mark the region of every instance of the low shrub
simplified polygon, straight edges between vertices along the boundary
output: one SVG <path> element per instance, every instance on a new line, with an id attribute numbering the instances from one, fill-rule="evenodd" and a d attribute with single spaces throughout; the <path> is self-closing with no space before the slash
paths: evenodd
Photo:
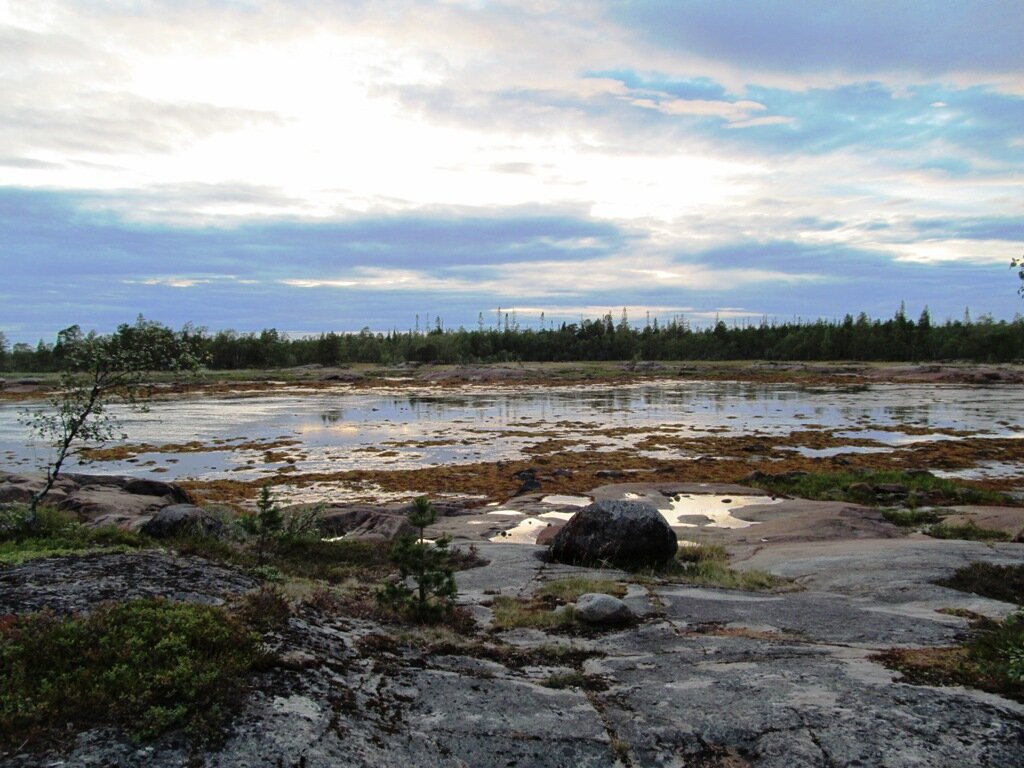
<path id="1" fill-rule="evenodd" d="M 1003 695 L 1024 702 L 1024 611 L 1018 611 L 1001 622 L 982 621 L 975 634 L 964 646 L 941 648 L 893 649 L 875 657 L 887 666 L 902 672 L 905 682 L 926 685 L 963 685 Z"/>
<path id="2" fill-rule="evenodd" d="M 1009 541 L 1012 537 L 1004 531 L 982 528 L 971 522 L 959 525 L 938 524 L 930 526 L 925 532 L 931 537 L 941 539 L 948 539 L 982 541 Z"/>
<path id="3" fill-rule="evenodd" d="M 443 537 L 431 542 L 424 540 L 425 528 L 436 521 L 437 511 L 425 496 L 414 499 L 408 521 L 419 531 L 418 536 L 402 535 L 391 546 L 390 561 L 399 569 L 399 577 L 384 584 L 378 593 L 378 598 L 382 605 L 421 622 L 437 621 L 452 610 L 457 592 L 449 548 L 449 540 Z M 408 585 L 409 580 L 415 583 L 415 589 Z"/>
<path id="4" fill-rule="evenodd" d="M 137 739 L 148 739 L 173 728 L 184 727 L 193 737 L 205 739 L 215 736 L 231 705 L 240 694 L 246 672 L 260 659 L 258 636 L 223 608 L 148 598 L 104 606 L 86 616 L 57 617 L 49 611 L 8 618 L 0 627 L 0 676 L 4 681 L 4 695 L 0 699 L 0 736 L 11 744 L 73 721 L 76 726 L 117 725 Z"/>
<path id="5" fill-rule="evenodd" d="M 278 587 L 263 586 L 242 596 L 238 602 L 237 611 L 238 616 L 249 626 L 261 632 L 277 629 L 285 625 L 292 613 L 292 608 L 287 598 Z"/>
<path id="6" fill-rule="evenodd" d="M 881 514 L 885 520 L 897 526 L 911 528 L 920 526 L 940 523 L 946 515 L 935 510 L 917 509 L 895 509 L 891 508 L 882 510 Z"/>
<path id="7" fill-rule="evenodd" d="M 956 504 L 970 504 L 987 503 L 1002 504 L 1013 503 L 1006 495 L 1000 492 L 977 488 L 948 478 L 940 478 L 930 473 L 920 471 L 879 470 L 875 471 L 853 471 L 764 475 L 751 480 L 752 484 L 774 492 L 808 499 L 827 500 L 840 500 L 870 504 L 876 503 L 876 494 L 861 492 L 866 487 L 899 485 L 906 489 L 909 503 L 913 503 L 914 493 L 924 494 L 933 499 L 930 503 Z"/>
<path id="8" fill-rule="evenodd" d="M 1024 565 L 1001 565 L 982 562 L 973 562 L 956 570 L 951 577 L 938 581 L 939 585 L 997 600 L 1024 605 Z"/>
<path id="9" fill-rule="evenodd" d="M 0 563 L 12 564 L 39 557 L 71 554 L 102 549 L 121 551 L 151 546 L 150 540 L 141 534 L 112 526 L 88 527 L 81 524 L 69 513 L 49 507 L 40 507 L 33 517 L 27 505 L 11 505 L 0 511 Z"/>

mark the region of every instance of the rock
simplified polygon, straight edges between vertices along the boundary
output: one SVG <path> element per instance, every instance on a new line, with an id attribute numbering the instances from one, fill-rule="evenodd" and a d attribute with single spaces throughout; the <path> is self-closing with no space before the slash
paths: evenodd
<path id="1" fill-rule="evenodd" d="M 362 524 L 346 533 L 344 538 L 371 541 L 392 541 L 402 536 L 415 536 L 419 532 L 408 521 L 404 515 L 400 515 L 384 513 L 378 513 L 367 518 Z"/>
<path id="2" fill-rule="evenodd" d="M 652 506 L 634 501 L 599 500 L 576 513 L 555 536 L 551 548 L 551 557 L 556 561 L 571 564 L 610 564 L 623 567 L 642 567 L 662 565 L 675 557 L 678 547 L 677 537 L 660 512 Z"/>
<path id="3" fill-rule="evenodd" d="M 876 484 L 873 489 L 876 494 L 887 494 L 897 496 L 903 496 L 908 494 L 909 490 L 906 485 L 898 483 Z"/>
<path id="4" fill-rule="evenodd" d="M 514 473 L 513 476 L 520 480 L 521 484 L 515 495 L 520 495 L 541 489 L 541 484 L 536 475 L 536 470 L 531 468 Z"/>
<path id="5" fill-rule="evenodd" d="M 546 546 L 551 544 L 557 534 L 565 525 L 561 523 L 550 524 L 539 532 L 536 541 L 536 545 Z"/>
<path id="6" fill-rule="evenodd" d="M 847 490 L 848 494 L 856 498 L 861 498 L 866 499 L 871 498 L 876 494 L 873 488 L 870 484 L 862 482 L 857 482 L 848 486 Z"/>
<path id="7" fill-rule="evenodd" d="M 143 534 L 156 538 L 169 538 L 183 533 L 194 532 L 210 535 L 217 535 L 223 530 L 224 524 L 219 520 L 209 515 L 200 507 L 190 504 L 174 504 L 163 508 L 154 513 L 151 518 L 140 526 L 140 530 Z"/>
<path id="8" fill-rule="evenodd" d="M 81 523 L 94 524 L 96 520 L 113 515 L 136 517 L 151 515 L 168 504 L 164 498 L 144 495 L 128 494 L 118 485 L 97 484 L 80 487 L 71 493 L 57 505 L 59 509 L 75 513 Z"/>
<path id="9" fill-rule="evenodd" d="M 291 650 L 280 655 L 277 660 L 278 665 L 286 669 L 297 670 L 308 669 L 319 665 L 319 659 L 313 654 L 302 650 Z"/>
<path id="10" fill-rule="evenodd" d="M 12 482 L 7 482 L 0 486 L 0 503 L 5 503 L 20 502 L 25 503 L 30 502 L 34 491 L 26 485 L 22 484 L 16 484 Z"/>
<path id="11" fill-rule="evenodd" d="M 153 480 L 143 479 L 132 479 L 124 484 L 123 488 L 129 494 L 162 497 L 170 497 L 175 504 L 187 504 L 193 501 L 184 490 L 175 484 Z"/>
<path id="12" fill-rule="evenodd" d="M 415 535 L 416 530 L 408 521 L 406 514 L 395 511 L 386 511 L 371 505 L 354 505 L 351 507 L 326 514 L 321 521 L 321 529 L 326 535 L 334 537 L 345 537 L 351 539 L 391 541 L 402 535 Z"/>
<path id="13" fill-rule="evenodd" d="M 621 470 L 611 469 L 607 469 L 603 470 L 599 470 L 595 472 L 595 477 L 606 478 L 621 478 L 625 476 L 625 472 Z"/>
<path id="14" fill-rule="evenodd" d="M 575 614 L 578 619 L 588 624 L 597 625 L 619 625 L 627 623 L 635 619 L 634 612 L 621 600 L 613 596 L 601 593 L 587 593 L 578 598 L 575 605 Z"/>

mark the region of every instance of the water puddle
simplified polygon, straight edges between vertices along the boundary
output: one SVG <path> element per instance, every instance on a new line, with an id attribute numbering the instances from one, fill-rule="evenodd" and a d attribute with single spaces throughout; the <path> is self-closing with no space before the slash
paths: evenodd
<path id="1" fill-rule="evenodd" d="M 991 461 L 989 462 L 982 462 L 971 468 L 956 470 L 932 470 L 932 474 L 939 478 L 973 480 L 1004 479 L 1019 478 L 1022 474 L 1022 467 L 1019 463 Z"/>
<path id="2" fill-rule="evenodd" d="M 670 509 L 661 511 L 670 525 L 684 527 L 714 527 L 735 529 L 749 527 L 760 523 L 756 521 L 744 520 L 733 515 L 733 512 L 749 506 L 779 504 L 780 500 L 764 496 L 727 495 L 723 494 L 681 494 L 670 498 Z M 704 524 L 691 522 L 683 519 L 700 516 L 707 518 L 710 522 Z"/>
<path id="3" fill-rule="evenodd" d="M 812 448 L 801 446 L 786 446 L 784 447 L 778 447 L 777 450 L 790 451 L 797 453 L 802 456 L 810 458 L 818 458 L 829 457 L 846 454 L 892 453 L 893 447 L 849 446 L 841 446 L 822 448 Z"/>
<path id="4" fill-rule="evenodd" d="M 535 544 L 540 531 L 548 527 L 552 522 L 536 517 L 528 517 L 514 527 L 496 535 L 490 538 L 488 541 L 502 543 Z"/>
<path id="5" fill-rule="evenodd" d="M 833 433 L 836 437 L 842 439 L 858 439 L 871 440 L 890 446 L 900 446 L 924 442 L 953 441 L 964 439 L 960 436 L 940 433 L 918 434 L 910 434 L 899 431 L 895 431 L 867 429 L 857 429 Z"/>
<path id="6" fill-rule="evenodd" d="M 571 506 L 584 507 L 590 505 L 592 501 L 591 497 L 582 496 L 564 495 L 554 494 L 542 497 L 541 502 L 545 504 L 565 506 Z"/>

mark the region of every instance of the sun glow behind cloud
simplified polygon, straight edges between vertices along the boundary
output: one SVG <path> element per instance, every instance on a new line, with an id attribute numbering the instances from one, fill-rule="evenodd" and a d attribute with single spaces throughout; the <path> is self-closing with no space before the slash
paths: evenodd
<path id="1" fill-rule="evenodd" d="M 948 24 L 930 3 L 910 0 L 896 12 L 869 1 L 860 16 L 843 7 L 826 16 L 780 0 L 770 18 L 714 3 L 347 3 L 327 5 L 282 2 L 86 4 L 39 1 L 0 3 L 0 188 L 72 201 L 66 232 L 83 223 L 95 238 L 89 262 L 67 263 L 67 279 L 101 279 L 114 272 L 126 292 L 108 299 L 112 311 L 159 313 L 159 289 L 218 298 L 196 306 L 244 304 L 247 289 L 288 306 L 297 288 L 319 296 L 367 291 L 382 298 L 432 293 L 467 317 L 499 298 L 531 306 L 690 306 L 698 313 L 745 302 L 750 315 L 779 311 L 784 301 L 819 314 L 836 306 L 830 291 L 845 290 L 843 310 L 857 311 L 870 301 L 962 302 L 939 284 L 939 268 L 996 268 L 1021 252 L 1018 220 L 1024 216 L 1024 75 L 1008 41 L 1024 32 L 1023 15 L 1001 1 L 984 8 L 948 0 Z M 541 215 L 601 230 L 600 234 L 483 238 L 446 252 L 444 242 L 480 234 L 460 222 L 507 220 L 529 230 Z M 356 225 L 387 220 L 393 231 L 358 243 L 341 230 L 314 237 L 316 259 L 292 241 L 295 228 Z M 22 266 L 9 272 L 14 285 L 39 281 L 28 255 L 42 235 L 16 239 L 25 217 L 12 215 L 4 238 Z M 423 219 L 438 223 L 420 235 L 442 244 L 406 241 L 406 225 Z M 929 34 L 895 49 L 886 42 L 916 25 Z M 906 265 L 934 270 L 914 273 L 915 295 L 898 294 Z M 1003 307 L 1014 307 L 1011 285 Z"/>

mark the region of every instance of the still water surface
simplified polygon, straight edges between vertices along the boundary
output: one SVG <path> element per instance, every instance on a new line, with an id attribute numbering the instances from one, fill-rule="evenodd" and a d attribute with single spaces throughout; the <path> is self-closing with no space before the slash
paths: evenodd
<path id="1" fill-rule="evenodd" d="M 199 441 L 203 449 L 193 452 L 147 452 L 126 460 L 94 462 L 88 471 L 160 477 L 250 479 L 292 464 L 298 472 L 325 472 L 352 469 L 404 469 L 444 464 L 520 458 L 526 448 L 550 439 L 566 440 L 563 450 L 612 450 L 631 446 L 653 434 L 684 436 L 757 434 L 769 438 L 799 430 L 834 429 L 849 437 L 874 439 L 879 445 L 854 450 L 885 450 L 911 441 L 958 438 L 940 434 L 909 434 L 897 428 L 974 432 L 983 436 L 1024 437 L 1024 393 L 1023 389 L 922 385 L 874 385 L 866 388 L 802 387 L 731 382 L 673 382 L 630 385 L 498 388 L 472 385 L 457 389 L 354 390 L 343 386 L 329 392 L 289 389 L 258 396 L 229 395 L 201 396 L 155 402 L 148 413 L 120 413 L 128 442 L 158 446 Z M 0 466 L 18 471 L 42 466 L 50 455 L 46 445 L 32 438 L 17 417 L 26 406 L 7 402 L 0 407 Z M 265 446 L 238 447 L 243 443 L 281 441 L 295 441 L 269 456 Z M 682 457 L 678 450 L 642 452 L 653 459 Z M 837 450 L 805 448 L 808 456 Z"/>

